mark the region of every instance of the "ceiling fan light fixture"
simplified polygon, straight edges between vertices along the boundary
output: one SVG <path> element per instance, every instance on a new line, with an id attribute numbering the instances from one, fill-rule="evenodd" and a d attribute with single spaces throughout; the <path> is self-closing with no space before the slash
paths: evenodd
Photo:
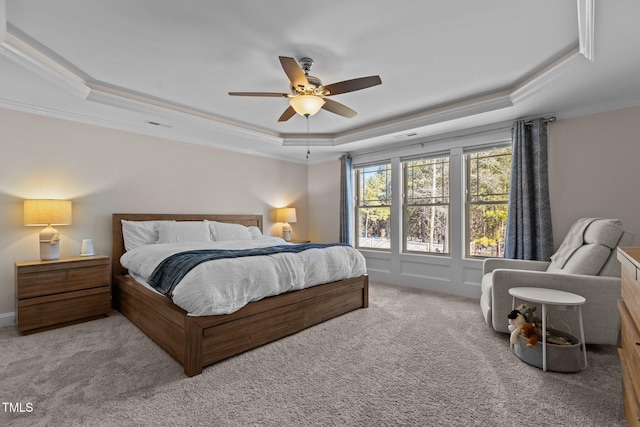
<path id="1" fill-rule="evenodd" d="M 322 107 L 326 101 L 322 97 L 315 95 L 298 95 L 290 99 L 290 104 L 293 109 L 299 114 L 303 116 L 311 116 L 317 113 Z"/>

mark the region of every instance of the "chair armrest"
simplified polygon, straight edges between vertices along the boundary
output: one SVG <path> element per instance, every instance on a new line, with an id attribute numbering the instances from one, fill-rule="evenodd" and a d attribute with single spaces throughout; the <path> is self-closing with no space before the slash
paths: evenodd
<path id="1" fill-rule="evenodd" d="M 546 271 L 551 262 L 541 261 L 523 260 L 499 258 L 486 258 L 483 263 L 483 275 L 491 272 L 496 269 L 514 269 L 519 270 L 542 271 Z"/>
<path id="2" fill-rule="evenodd" d="M 509 288 L 522 287 L 533 287 L 553 289 L 574 293 L 583 296 L 587 302 L 582 306 L 586 342 L 596 344 L 616 344 L 620 323 L 620 319 L 617 309 L 617 303 L 621 296 L 621 280 L 617 277 L 579 275 L 520 270 L 496 269 L 492 275 L 492 304 L 491 319 L 493 328 L 497 331 L 507 333 L 507 316 L 511 310 L 513 298 L 508 292 Z M 573 330 L 577 330 L 575 324 Z"/>
<path id="3" fill-rule="evenodd" d="M 493 287 L 494 293 L 499 292 L 506 292 L 508 295 L 508 289 L 516 287 L 534 287 L 554 289 L 578 294 L 587 298 L 587 295 L 601 295 L 610 292 L 616 293 L 618 298 L 620 297 L 620 278 L 616 277 L 583 275 L 556 273 L 549 273 L 541 271 L 534 271 L 503 269 L 497 269 L 493 271 Z"/>

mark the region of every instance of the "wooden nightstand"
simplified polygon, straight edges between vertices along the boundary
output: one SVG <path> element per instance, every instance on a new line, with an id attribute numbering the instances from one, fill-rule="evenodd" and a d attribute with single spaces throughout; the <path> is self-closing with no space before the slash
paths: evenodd
<path id="1" fill-rule="evenodd" d="M 20 261 L 15 263 L 16 303 L 16 324 L 19 332 L 25 334 L 33 333 L 78 323 L 106 316 L 111 307 L 110 288 L 110 257 L 99 255 L 94 256 L 66 257 L 50 261 Z"/>

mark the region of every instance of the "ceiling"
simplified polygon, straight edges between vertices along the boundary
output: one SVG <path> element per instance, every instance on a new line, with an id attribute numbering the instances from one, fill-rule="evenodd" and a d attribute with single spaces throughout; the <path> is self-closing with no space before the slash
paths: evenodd
<path id="1" fill-rule="evenodd" d="M 562 118 L 640 105 L 639 1 L 555 0 L 495 0 L 479 1 L 393 0 L 363 1 L 327 0 L 315 4 L 292 0 L 237 0 L 233 2 L 150 0 L 0 0 L 0 107 L 299 162 L 334 160 L 343 152 L 364 152 L 384 146 L 426 141 L 438 135 L 493 126 L 527 116 L 552 115 Z M 383 85 L 331 97 L 359 112 L 353 119 L 345 118 L 323 110 L 308 119 L 298 115 L 283 123 L 276 121 L 289 104 L 286 98 L 230 97 L 228 91 L 289 92 L 289 82 L 277 57 L 310 57 L 315 61 L 311 73 L 325 84 L 371 75 L 380 75 Z"/>

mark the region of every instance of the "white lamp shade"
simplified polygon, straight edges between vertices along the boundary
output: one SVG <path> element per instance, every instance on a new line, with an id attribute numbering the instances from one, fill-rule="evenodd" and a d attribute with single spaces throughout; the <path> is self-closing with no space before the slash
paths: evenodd
<path id="1" fill-rule="evenodd" d="M 72 223 L 72 202 L 68 200 L 40 199 L 24 200 L 24 225 L 28 226 L 69 225 Z"/>
<path id="2" fill-rule="evenodd" d="M 290 104 L 297 113 L 304 116 L 311 116 L 317 113 L 322 107 L 326 101 L 322 97 L 314 95 L 299 95 L 290 99 Z"/>
<path id="3" fill-rule="evenodd" d="M 276 222 L 287 223 L 294 223 L 297 221 L 296 212 L 296 208 L 278 208 L 276 214 Z"/>

